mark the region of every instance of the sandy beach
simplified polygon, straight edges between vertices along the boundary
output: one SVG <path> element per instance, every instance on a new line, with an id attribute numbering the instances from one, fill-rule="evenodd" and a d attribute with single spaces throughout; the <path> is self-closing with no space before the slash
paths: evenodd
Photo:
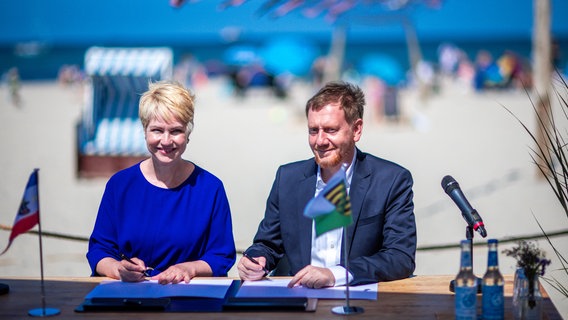
<path id="1" fill-rule="evenodd" d="M 504 239 L 541 233 L 535 216 L 548 233 L 568 229 L 568 220 L 547 183 L 537 179 L 529 153 L 532 142 L 521 126 L 502 106 L 506 107 L 532 128 L 535 122 L 530 101 L 524 91 L 497 91 L 477 93 L 447 82 L 438 94 L 433 95 L 426 101 L 420 100 L 414 90 L 403 90 L 399 99 L 404 120 L 397 124 L 378 121 L 374 110 L 367 108 L 362 139 L 358 145 L 362 150 L 401 164 L 411 171 L 414 179 L 415 209 L 419 246 L 456 245 L 465 237 L 465 223 L 459 211 L 439 185 L 443 176 L 452 174 L 484 220 L 490 238 Z M 309 85 L 296 85 L 287 100 L 280 100 L 262 91 L 242 99 L 233 98 L 225 81 L 218 79 L 196 88 L 197 100 L 195 127 L 185 157 L 218 176 L 224 183 L 232 209 L 233 227 L 237 249 L 244 250 L 250 244 L 263 213 L 265 204 L 277 167 L 281 164 L 310 157 L 303 106 L 312 93 Z M 4 86 L 0 95 L 0 138 L 4 145 L 0 163 L 0 224 L 11 226 L 29 175 L 34 168 L 40 168 L 40 203 L 42 230 L 86 238 L 91 232 L 106 179 L 77 179 L 75 127 L 81 114 L 83 99 L 80 88 L 61 86 L 54 82 L 23 82 L 21 92 L 23 103 L 21 107 L 10 105 Z M 90 271 L 85 257 L 87 242 L 43 237 L 44 272 L 45 276 L 88 276 Z M 36 235 L 26 234 L 17 238 L 8 252 L 0 257 L 0 276 L 40 276 L 38 239 Z M 457 248 L 436 250 L 418 250 L 416 275 L 456 274 L 459 267 L 459 252 Z M 568 278 L 553 270 L 562 267 L 548 243 L 538 241 L 553 262 L 547 274 L 568 284 Z M 484 246 L 474 248 L 474 272 L 481 276 L 486 269 L 487 252 Z M 568 315 L 568 300 L 546 285 L 548 292 L 562 315 Z M 502 273 L 514 274 L 515 260 L 500 253 L 499 260 Z M 568 256 L 567 236 L 551 238 L 559 251 Z M 0 247 L 4 248 L 8 241 L 9 231 L 0 230 Z M 500 250 L 511 247 L 513 243 L 502 243 Z M 477 233 L 474 242 L 485 242 Z M 230 276 L 238 275 L 233 267 Z"/>

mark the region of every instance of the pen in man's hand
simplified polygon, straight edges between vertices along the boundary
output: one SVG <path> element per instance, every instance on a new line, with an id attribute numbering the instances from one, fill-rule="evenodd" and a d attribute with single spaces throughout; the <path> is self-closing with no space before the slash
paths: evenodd
<path id="1" fill-rule="evenodd" d="M 243 254 L 244 258 L 245 257 L 252 262 L 257 265 L 260 265 L 260 263 L 255 259 L 249 256 L 248 254 L 244 253 Z M 264 267 L 262 267 L 265 274 L 263 275 L 265 276 L 269 274 L 269 270 Z"/>
<path id="2" fill-rule="evenodd" d="M 137 264 L 123 253 L 120 254 L 121 258 L 121 259 L 126 260 L 128 262 L 136 265 Z M 143 273 L 145 277 L 149 277 L 150 276 L 148 272 L 147 271 L 151 270 L 155 270 L 151 267 L 146 267 L 146 269 Z"/>

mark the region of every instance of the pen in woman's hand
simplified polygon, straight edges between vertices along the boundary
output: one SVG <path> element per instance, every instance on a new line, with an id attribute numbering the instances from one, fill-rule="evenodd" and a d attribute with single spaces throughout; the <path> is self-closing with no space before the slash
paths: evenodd
<path id="1" fill-rule="evenodd" d="M 121 259 L 125 260 L 130 263 L 137 265 L 137 264 L 123 253 L 120 254 L 121 258 Z M 151 267 L 146 267 L 146 269 L 143 273 L 145 277 L 149 277 L 150 276 L 148 272 L 147 271 L 151 270 L 155 270 Z"/>
<path id="2" fill-rule="evenodd" d="M 244 258 L 245 257 L 252 262 L 257 265 L 261 265 L 260 264 L 257 260 L 252 257 L 250 257 L 247 253 L 243 253 Z M 264 272 L 264 276 L 268 275 L 269 274 L 269 270 L 267 268 L 263 266 L 262 268 Z"/>

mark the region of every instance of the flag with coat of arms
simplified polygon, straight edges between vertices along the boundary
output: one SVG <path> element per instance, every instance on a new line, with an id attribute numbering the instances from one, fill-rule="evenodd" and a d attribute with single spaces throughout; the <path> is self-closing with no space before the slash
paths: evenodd
<path id="1" fill-rule="evenodd" d="M 9 239 L 8 245 L 0 255 L 4 254 L 8 250 L 14 239 L 19 235 L 26 232 L 39 223 L 39 206 L 38 183 L 38 169 L 34 169 L 28 180 L 21 203 L 16 216 Z"/>
<path id="2" fill-rule="evenodd" d="M 349 196 L 347 191 L 346 174 L 345 169 L 342 167 L 329 181 L 322 191 L 315 197 L 309 201 L 304 210 L 304 216 L 311 218 L 315 221 L 316 237 L 322 234 L 332 230 L 350 225 L 353 222 L 351 212 L 351 205 Z"/>

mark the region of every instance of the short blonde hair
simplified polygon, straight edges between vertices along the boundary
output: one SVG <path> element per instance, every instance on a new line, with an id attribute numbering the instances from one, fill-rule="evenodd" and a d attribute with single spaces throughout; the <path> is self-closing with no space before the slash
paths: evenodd
<path id="1" fill-rule="evenodd" d="M 179 83 L 174 81 L 159 81 L 154 83 L 150 82 L 148 86 L 148 90 L 141 96 L 139 104 L 139 116 L 145 132 L 149 123 L 153 119 L 162 119 L 165 121 L 181 121 L 186 127 L 186 132 L 188 136 L 193 130 L 194 110 L 194 106 L 195 98 L 194 94 Z"/>

